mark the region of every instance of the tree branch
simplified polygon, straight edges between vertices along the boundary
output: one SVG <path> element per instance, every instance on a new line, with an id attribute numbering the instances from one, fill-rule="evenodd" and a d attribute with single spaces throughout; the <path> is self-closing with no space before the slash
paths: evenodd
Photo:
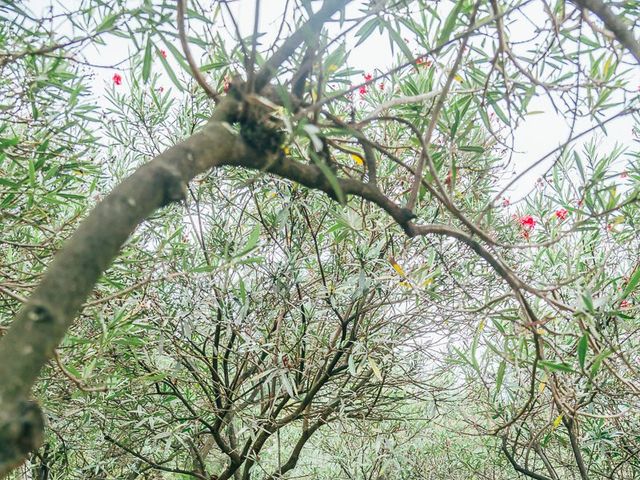
<path id="1" fill-rule="evenodd" d="M 615 14 L 602 0 L 573 0 L 575 4 L 581 8 L 586 9 L 594 13 L 615 36 L 616 39 L 634 56 L 638 63 L 640 63 L 640 44 L 634 35 L 632 31 L 620 17 Z"/>

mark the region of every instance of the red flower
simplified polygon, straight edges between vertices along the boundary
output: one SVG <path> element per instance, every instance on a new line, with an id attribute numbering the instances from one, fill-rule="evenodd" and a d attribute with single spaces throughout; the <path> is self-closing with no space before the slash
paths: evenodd
<path id="1" fill-rule="evenodd" d="M 367 93 L 367 86 L 363 85 L 364 86 L 359 87 L 359 93 L 362 97 L 363 96 Z"/>
<path id="2" fill-rule="evenodd" d="M 160 48 L 160 53 L 163 58 L 167 58 L 167 52 L 165 50 L 161 49 Z"/>
<path id="3" fill-rule="evenodd" d="M 568 211 L 566 209 L 562 208 L 555 211 L 555 217 L 562 221 L 566 219 L 568 215 Z"/>
<path id="4" fill-rule="evenodd" d="M 379 84 L 379 88 L 382 92 L 385 88 L 385 86 L 384 82 L 382 82 Z"/>
<path id="5" fill-rule="evenodd" d="M 118 73 L 114 73 L 112 80 L 115 85 L 121 85 L 122 83 L 122 76 Z"/>
<path id="6" fill-rule="evenodd" d="M 231 85 L 231 79 L 227 76 L 224 77 L 223 86 L 223 91 L 224 93 L 228 93 L 230 89 Z"/>
<path id="7" fill-rule="evenodd" d="M 502 206 L 504 207 L 508 207 L 510 204 L 510 199 L 505 197 L 504 197 L 502 202 Z"/>
<path id="8" fill-rule="evenodd" d="M 415 62 L 416 66 L 421 66 L 427 68 L 428 68 L 432 65 L 432 61 L 426 59 L 424 56 L 422 57 L 417 58 Z"/>
<path id="9" fill-rule="evenodd" d="M 536 220 L 530 215 L 525 215 L 519 219 L 519 222 L 522 228 L 526 231 L 531 231 L 535 228 L 536 222 Z"/>
<path id="10" fill-rule="evenodd" d="M 371 73 L 366 73 L 365 75 L 364 73 L 364 78 L 366 82 L 372 81 L 373 77 Z"/>
<path id="11" fill-rule="evenodd" d="M 620 307 L 621 309 L 625 309 L 631 307 L 631 303 L 626 300 L 622 300 L 620 303 Z"/>
<path id="12" fill-rule="evenodd" d="M 523 230 L 521 233 L 522 236 L 527 240 L 529 240 L 530 236 L 530 232 L 527 230 Z"/>
<path id="13" fill-rule="evenodd" d="M 158 89 L 159 93 L 163 93 L 164 89 L 164 87 L 160 86 Z"/>

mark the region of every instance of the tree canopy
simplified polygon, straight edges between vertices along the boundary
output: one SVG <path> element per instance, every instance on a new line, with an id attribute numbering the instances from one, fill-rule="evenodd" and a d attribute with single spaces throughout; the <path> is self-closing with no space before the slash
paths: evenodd
<path id="1" fill-rule="evenodd" d="M 277 479 L 281 478 L 356 479 L 640 479 L 640 163 L 638 1 L 565 0 L 452 1 L 398 0 L 166 1 L 79 0 L 70 4 L 15 0 L 0 6 L 0 477 L 51 479 Z"/>

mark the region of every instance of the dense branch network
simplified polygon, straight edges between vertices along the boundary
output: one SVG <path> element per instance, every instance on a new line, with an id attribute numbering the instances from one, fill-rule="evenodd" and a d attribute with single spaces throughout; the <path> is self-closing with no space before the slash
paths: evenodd
<path id="1" fill-rule="evenodd" d="M 327 114 L 334 127 L 348 129 L 365 151 L 368 182 L 343 175 L 323 163 L 331 153 L 319 162 L 307 164 L 286 154 L 281 148 L 281 124 L 254 120 L 272 117 L 274 104 L 282 104 L 282 99 L 269 93 L 269 85 L 279 69 L 302 44 L 310 44 L 328 20 L 349 2 L 344 0 L 327 0 L 317 12 L 285 41 L 249 82 L 235 81 L 229 95 L 222 97 L 209 86 L 189 50 L 184 22 L 185 1 L 178 1 L 178 21 L 179 35 L 188 63 L 197 82 L 217 103 L 214 114 L 203 130 L 161 154 L 134 173 L 97 206 L 52 262 L 40 284 L 15 318 L 11 327 L 0 343 L 0 475 L 6 473 L 41 443 L 42 421 L 37 406 L 29 400 L 30 392 L 43 366 L 49 361 L 99 277 L 110 264 L 134 229 L 157 209 L 185 198 L 186 186 L 195 176 L 214 168 L 229 166 L 267 172 L 325 193 L 335 200 L 345 201 L 351 195 L 381 207 L 409 237 L 438 235 L 454 239 L 464 244 L 486 261 L 511 290 L 510 294 L 521 307 L 524 328 L 533 336 L 536 349 L 529 395 L 521 412 L 502 427 L 509 427 L 529 408 L 534 397 L 537 362 L 545 360 L 537 327 L 540 322 L 525 295 L 537 296 L 557 312 L 575 313 L 573 309 L 543 290 L 520 278 L 495 249 L 501 245 L 457 208 L 439 179 L 429 151 L 439 112 L 449 95 L 473 90 L 450 91 L 465 50 L 467 40 L 475 30 L 476 5 L 467 31 L 453 40 L 461 40 L 455 61 L 442 90 L 392 100 L 380 106 L 362 124 L 346 123 Z M 393 154 L 364 135 L 360 129 L 368 122 L 396 120 L 381 114 L 394 106 L 436 100 L 437 104 L 426 134 L 422 136 L 416 125 L 407 125 L 418 138 L 420 145 L 417 167 L 407 169 L 413 178 L 407 205 L 401 206 L 384 192 L 377 179 L 376 152 L 393 158 Z M 220 435 L 230 409 L 222 400 L 229 393 L 216 386 L 214 403 L 221 413 L 213 425 L 203 422 L 221 451 L 229 457 L 229 465 L 219 478 L 231 478 L 243 465 L 246 478 L 262 445 L 283 425 L 302 418 L 315 395 L 324 387 L 350 345 L 347 341 L 293 411 L 286 412 L 287 394 L 271 405 L 277 413 L 257 431 L 257 439 L 242 446 L 230 445 Z M 633 35 L 603 3 L 580 0 L 577 4 L 594 12 L 640 62 L 640 51 Z M 424 222 L 416 218 L 415 208 L 421 184 L 429 190 L 432 199 L 464 227 Z M 304 430 L 290 457 L 270 478 L 278 478 L 294 467 L 306 441 L 332 415 L 340 401 L 337 397 L 327 405 Z M 297 98 L 289 99 L 300 106 L 296 114 L 299 119 L 319 110 L 333 100 L 329 97 L 305 105 Z M 107 437 L 112 442 L 157 469 L 189 474 L 197 478 L 205 478 L 201 472 L 195 474 L 159 465 Z M 533 478 L 549 478 L 527 470 L 516 461 L 504 440 L 503 451 L 516 470 Z M 319 138 L 322 145 L 314 154 L 320 157 L 329 151 L 329 138 Z M 429 170 L 435 186 L 422 178 L 425 165 Z M 370 372 L 359 380 L 358 388 L 365 388 Z M 573 429 L 568 410 L 559 404 L 565 410 L 568 431 Z M 176 385 L 166 384 L 179 397 L 180 393 Z M 433 52 L 452 42 L 446 38 Z M 496 11 L 493 20 L 500 19 L 505 13 Z M 288 413 L 283 419 L 277 416 L 281 411 Z M 510 54 L 504 44 L 501 53 Z M 341 335 L 347 335 L 346 322 Z"/>

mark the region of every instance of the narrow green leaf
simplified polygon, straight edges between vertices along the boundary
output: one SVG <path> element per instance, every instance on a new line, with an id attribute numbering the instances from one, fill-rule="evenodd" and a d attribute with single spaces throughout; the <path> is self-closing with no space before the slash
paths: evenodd
<path id="1" fill-rule="evenodd" d="M 445 43 L 449 40 L 450 36 L 456 25 L 456 21 L 459 19 L 459 15 L 462 8 L 463 4 L 462 0 L 459 0 L 458 2 L 448 16 L 441 31 L 440 36 L 438 41 L 438 45 L 441 45 Z"/>
<path id="2" fill-rule="evenodd" d="M 184 89 L 180 81 L 177 77 L 175 73 L 170 65 L 166 59 L 161 55 L 160 54 L 159 58 L 172 82 L 180 91 L 184 91 Z"/>
<path id="3" fill-rule="evenodd" d="M 459 147 L 459 150 L 469 152 L 480 153 L 480 154 L 484 153 L 485 149 L 483 147 L 479 146 L 468 145 L 464 145 Z"/>
<path id="4" fill-rule="evenodd" d="M 152 58 L 152 45 L 150 35 L 147 39 L 147 41 L 143 60 L 142 75 L 143 83 L 147 83 L 150 75 L 151 70 Z"/>
<path id="5" fill-rule="evenodd" d="M 594 360 L 593 364 L 592 364 L 590 373 L 592 378 L 595 377 L 599 370 L 605 358 L 609 356 L 612 352 L 611 350 L 605 350 L 598 354 Z"/>
<path id="6" fill-rule="evenodd" d="M 496 380 L 495 392 L 494 396 L 498 396 L 497 395 L 500 391 L 503 382 L 504 376 L 506 369 L 506 362 L 503 360 L 500 364 L 497 371 Z"/>
<path id="7" fill-rule="evenodd" d="M 635 271 L 632 275 L 624 290 L 621 298 L 624 299 L 628 297 L 636 288 L 640 282 L 640 266 L 638 266 Z"/>
<path id="8" fill-rule="evenodd" d="M 96 29 L 96 32 L 99 33 L 110 29 L 115 23 L 118 17 L 118 14 L 112 13 L 114 14 L 107 15 Z"/>
<path id="9" fill-rule="evenodd" d="M 539 365 L 548 370 L 553 371 L 574 372 L 574 371 L 569 364 L 563 362 L 543 361 L 539 361 Z"/>
<path id="10" fill-rule="evenodd" d="M 360 38 L 359 39 L 355 46 L 357 47 L 359 45 L 363 42 L 372 34 L 379 22 L 378 18 L 373 18 L 363 25 L 358 31 L 355 35 Z"/>
<path id="11" fill-rule="evenodd" d="M 588 348 L 588 334 L 586 331 L 581 338 L 578 343 L 577 349 L 578 359 L 581 368 L 584 368 L 587 350 Z"/>
<path id="12" fill-rule="evenodd" d="M 408 60 L 413 61 L 414 55 L 409 47 L 408 48 L 406 41 L 402 37 L 399 32 L 392 28 L 392 27 L 389 23 L 385 21 L 385 25 L 387 26 L 388 32 L 390 36 L 393 41 L 400 49 Z"/>
<path id="13" fill-rule="evenodd" d="M 246 254 L 255 248 L 258 242 L 260 235 L 261 230 L 260 225 L 256 225 L 251 232 L 248 239 L 246 244 L 242 250 L 241 250 L 237 256 L 242 256 Z"/>

